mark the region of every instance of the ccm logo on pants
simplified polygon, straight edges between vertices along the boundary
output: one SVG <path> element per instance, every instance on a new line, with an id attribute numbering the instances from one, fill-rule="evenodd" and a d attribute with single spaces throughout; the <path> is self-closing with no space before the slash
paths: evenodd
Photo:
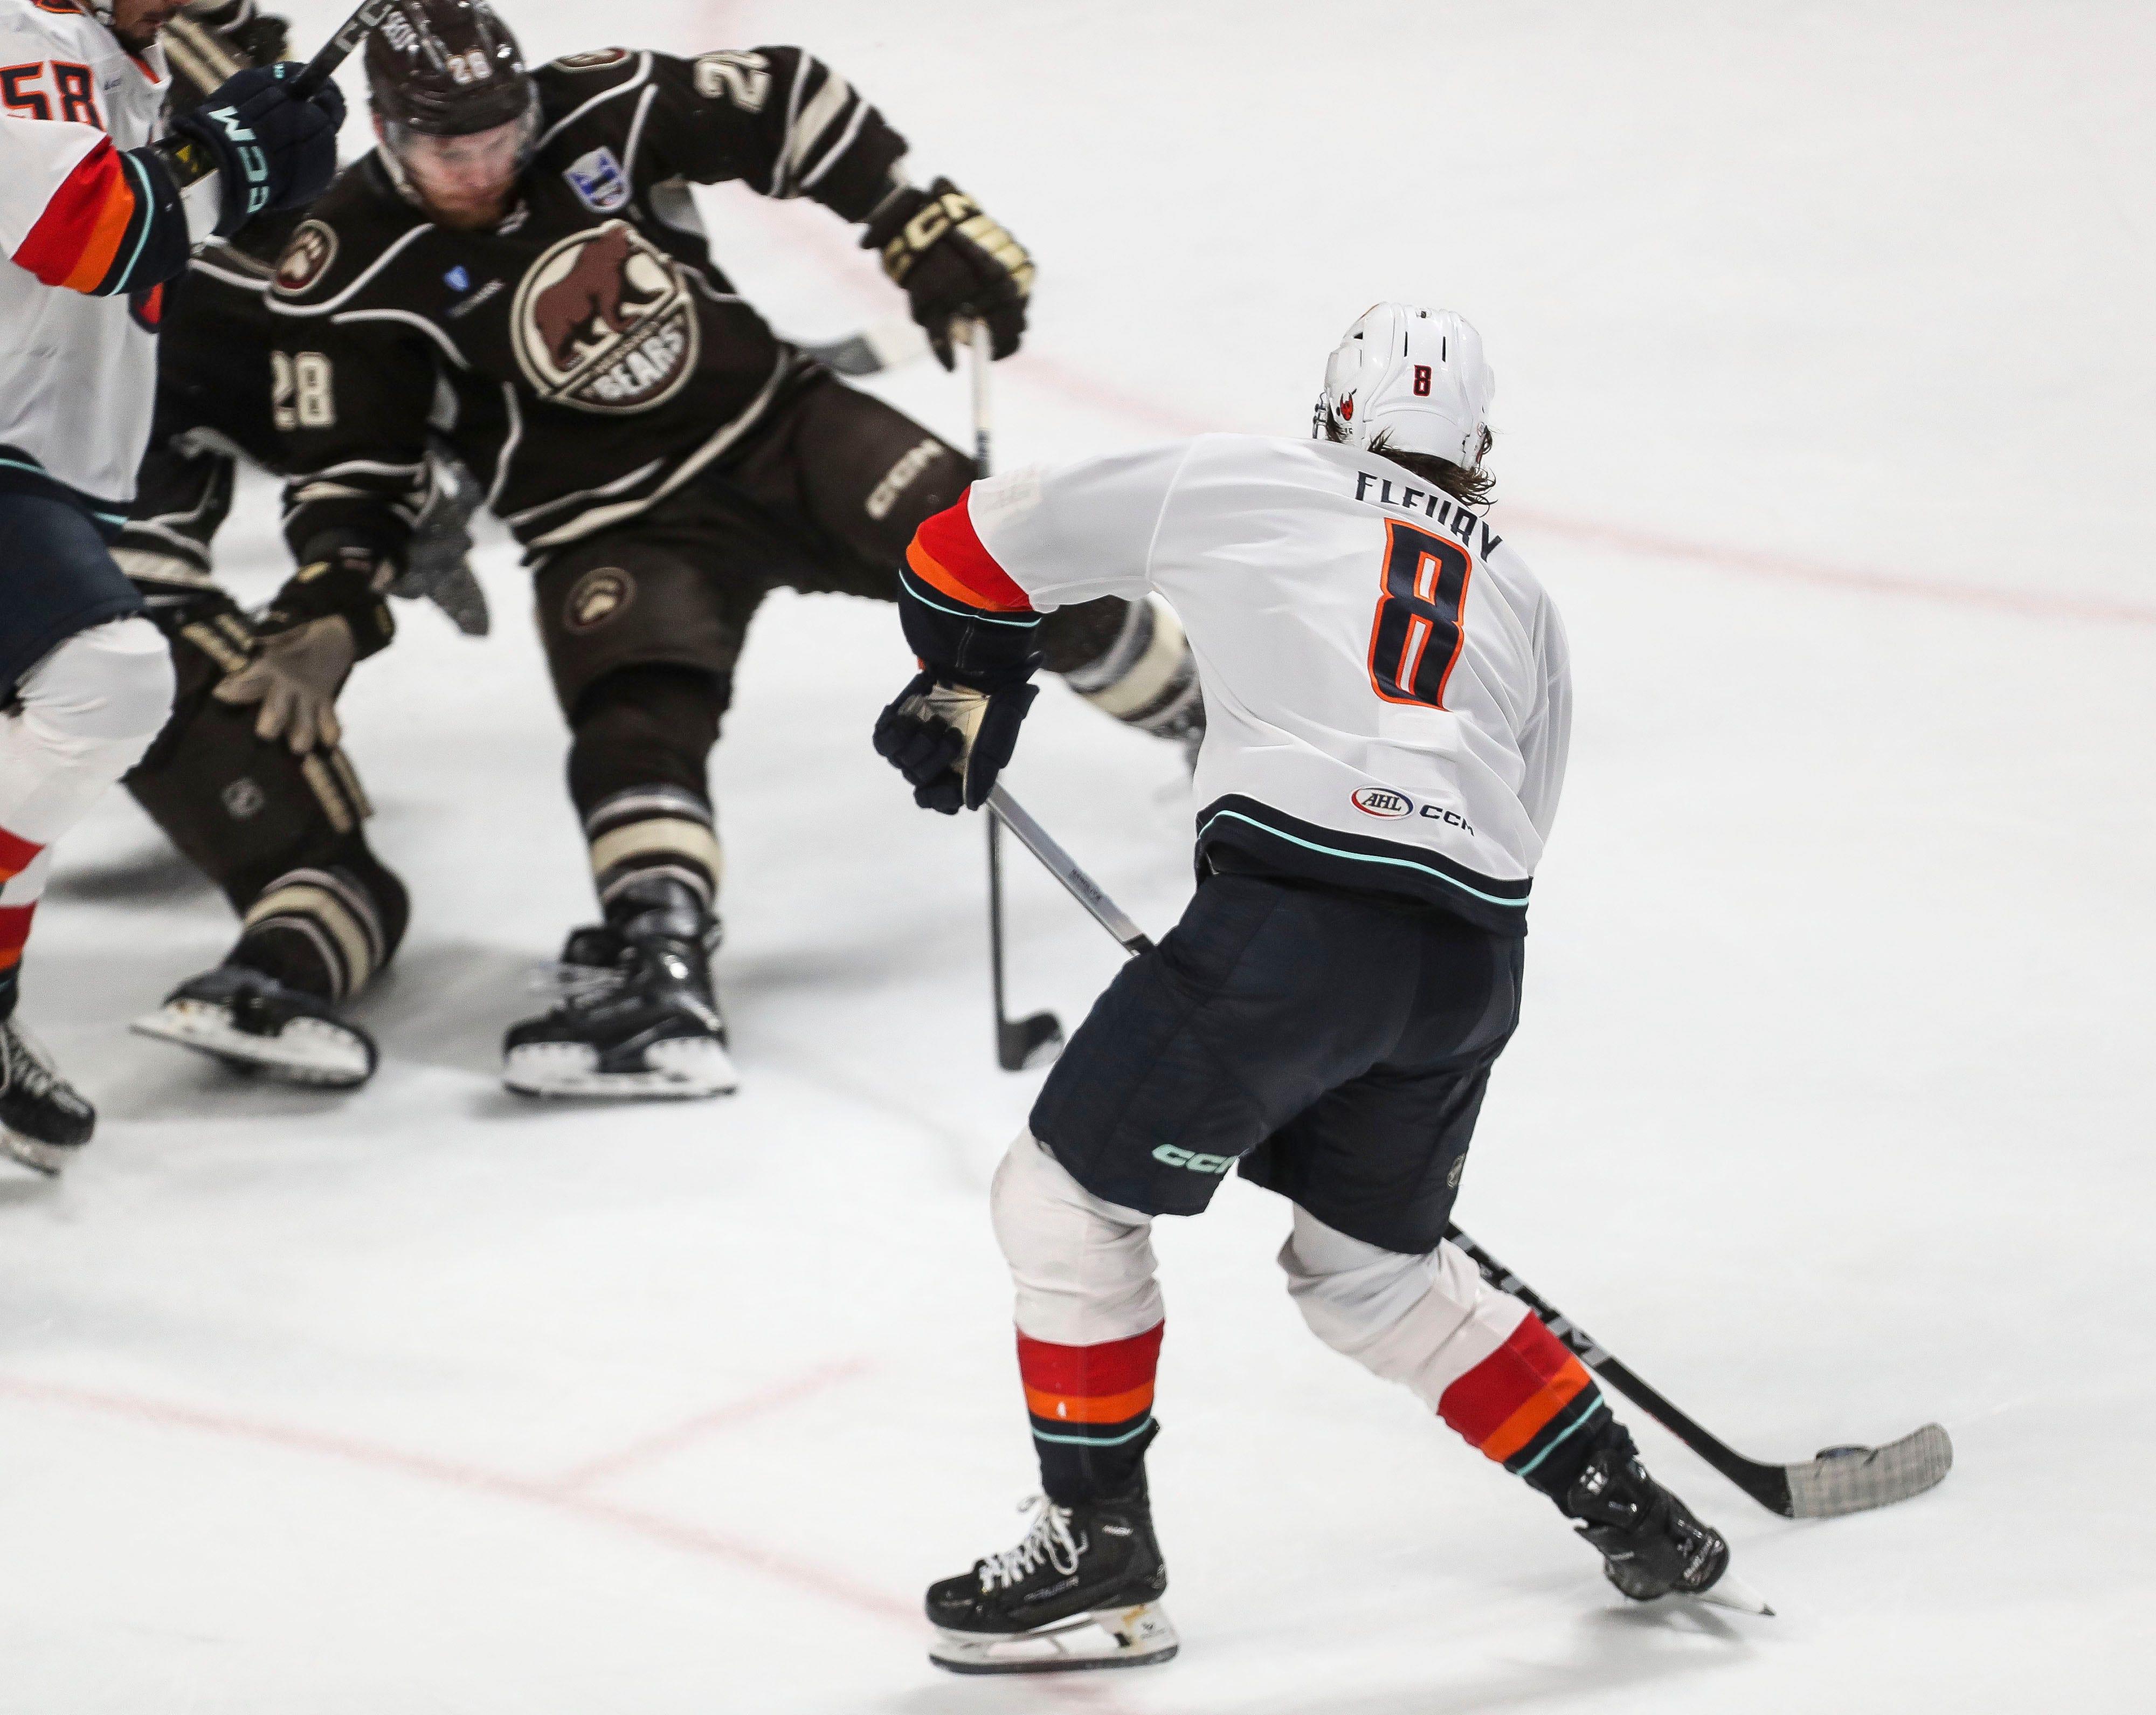
<path id="1" fill-rule="evenodd" d="M 1185 1168 L 1200 1173 L 1219 1174 L 1227 1173 L 1235 1164 L 1235 1158 L 1206 1153 L 1196 1153 L 1173 1145 L 1163 1144 L 1152 1151 L 1152 1158 L 1169 1166 Z"/>

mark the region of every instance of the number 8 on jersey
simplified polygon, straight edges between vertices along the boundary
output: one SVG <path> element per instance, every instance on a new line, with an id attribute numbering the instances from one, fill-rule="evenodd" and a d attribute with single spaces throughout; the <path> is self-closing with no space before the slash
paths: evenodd
<path id="1" fill-rule="evenodd" d="M 1461 619 L 1472 565 L 1468 555 L 1456 542 L 1404 522 L 1388 520 L 1382 593 L 1373 622 L 1369 658 L 1370 680 L 1374 692 L 1384 701 L 1442 709 L 1444 692 L 1461 647 Z"/>

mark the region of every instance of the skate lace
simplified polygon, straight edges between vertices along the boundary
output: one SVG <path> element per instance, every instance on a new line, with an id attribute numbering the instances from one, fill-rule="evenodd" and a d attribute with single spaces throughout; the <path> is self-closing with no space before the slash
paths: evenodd
<path id="1" fill-rule="evenodd" d="M 46 1059 L 43 1048 L 18 1023 L 11 1020 L 0 1026 L 0 1091 L 19 1089 L 37 1098 L 48 1097 L 61 1086 L 59 1079 Z"/>
<path id="2" fill-rule="evenodd" d="M 1045 1563 L 1065 1575 L 1075 1574 L 1081 1550 L 1070 1531 L 1070 1512 L 1042 1495 L 1021 1503 L 1020 1511 L 1029 1506 L 1037 1509 L 1028 1533 L 1014 1548 L 983 1558 L 977 1567 L 983 1594 L 987 1594 L 1021 1583 Z"/>

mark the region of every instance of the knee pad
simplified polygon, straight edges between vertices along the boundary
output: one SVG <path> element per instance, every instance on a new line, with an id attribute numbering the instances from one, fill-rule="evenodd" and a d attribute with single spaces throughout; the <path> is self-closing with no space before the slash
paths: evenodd
<path id="1" fill-rule="evenodd" d="M 1447 1244 L 1423 1256 L 1389 1252 L 1337 1232 L 1297 1205 L 1292 1230 L 1279 1256 L 1290 1292 L 1309 1327 L 1327 1345 L 1386 1379 L 1408 1385 L 1435 1409 L 1446 1387 L 1502 1347 L 1527 1312 L 1523 1304 L 1490 1287 L 1463 1252 Z"/>
<path id="2" fill-rule="evenodd" d="M 175 684 L 170 652 L 157 628 L 138 617 L 96 625 L 67 639 L 18 681 L 19 710 L 0 721 L 0 825 L 20 840 L 48 845 L 70 828 L 141 757 L 166 719 Z"/>
<path id="3" fill-rule="evenodd" d="M 169 713 L 176 683 L 170 651 L 163 635 L 146 618 L 131 617 L 97 624 L 66 639 L 21 680 L 19 695 L 25 716 L 52 737 L 65 743 L 95 746 L 135 743 L 146 749 Z"/>
<path id="4" fill-rule="evenodd" d="M 1151 1216 L 1099 1199 L 1086 1190 L 1027 1130 L 1016 1137 L 995 1175 L 990 1199 L 994 1230 L 1017 1286 L 1017 1326 L 1029 1338 L 1060 1345 L 1089 1346 L 1134 1337 L 1160 1324 L 1165 1316 L 1150 1241 Z"/>
<path id="5" fill-rule="evenodd" d="M 261 741 L 254 733 L 256 710 L 219 703 L 209 693 L 219 675 L 213 670 L 192 671 L 189 665 L 206 665 L 191 648 L 181 646 L 182 677 L 190 685 L 167 730 L 125 782 L 130 793 L 177 848 L 222 889 L 243 914 L 278 877 L 299 867 L 348 864 L 354 848 L 371 864 L 360 825 L 372 810 L 356 773 L 341 749 L 321 748 L 295 757 L 283 743 Z"/>

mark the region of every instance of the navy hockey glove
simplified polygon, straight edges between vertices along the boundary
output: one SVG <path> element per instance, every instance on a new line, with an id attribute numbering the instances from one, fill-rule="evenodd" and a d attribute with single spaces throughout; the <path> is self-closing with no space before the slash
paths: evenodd
<path id="1" fill-rule="evenodd" d="M 926 331 L 939 361 L 947 371 L 954 367 L 952 321 L 984 321 L 991 331 L 993 357 L 1004 358 L 1017 352 L 1024 330 L 1034 268 L 1029 254 L 1009 234 L 947 178 L 938 178 L 927 192 L 908 186 L 892 192 L 870 217 L 862 247 L 879 250 L 886 275 L 907 291 L 913 316 Z"/>
<path id="2" fill-rule="evenodd" d="M 204 105 L 175 120 L 172 131 L 201 144 L 216 161 L 222 187 L 222 212 L 215 230 L 218 237 L 229 237 L 260 213 L 302 207 L 326 190 L 336 172 L 336 136 L 346 115 L 343 95 L 332 81 L 305 100 L 295 100 L 285 85 L 304 68 L 292 61 L 245 69 L 224 82 Z"/>
<path id="3" fill-rule="evenodd" d="M 916 804 L 947 815 L 984 804 L 1003 768 L 1009 762 L 1023 720 L 1038 693 L 1038 687 L 1024 682 L 991 693 L 942 680 L 923 670 L 880 714 L 873 735 L 875 749 L 914 786 Z"/>

